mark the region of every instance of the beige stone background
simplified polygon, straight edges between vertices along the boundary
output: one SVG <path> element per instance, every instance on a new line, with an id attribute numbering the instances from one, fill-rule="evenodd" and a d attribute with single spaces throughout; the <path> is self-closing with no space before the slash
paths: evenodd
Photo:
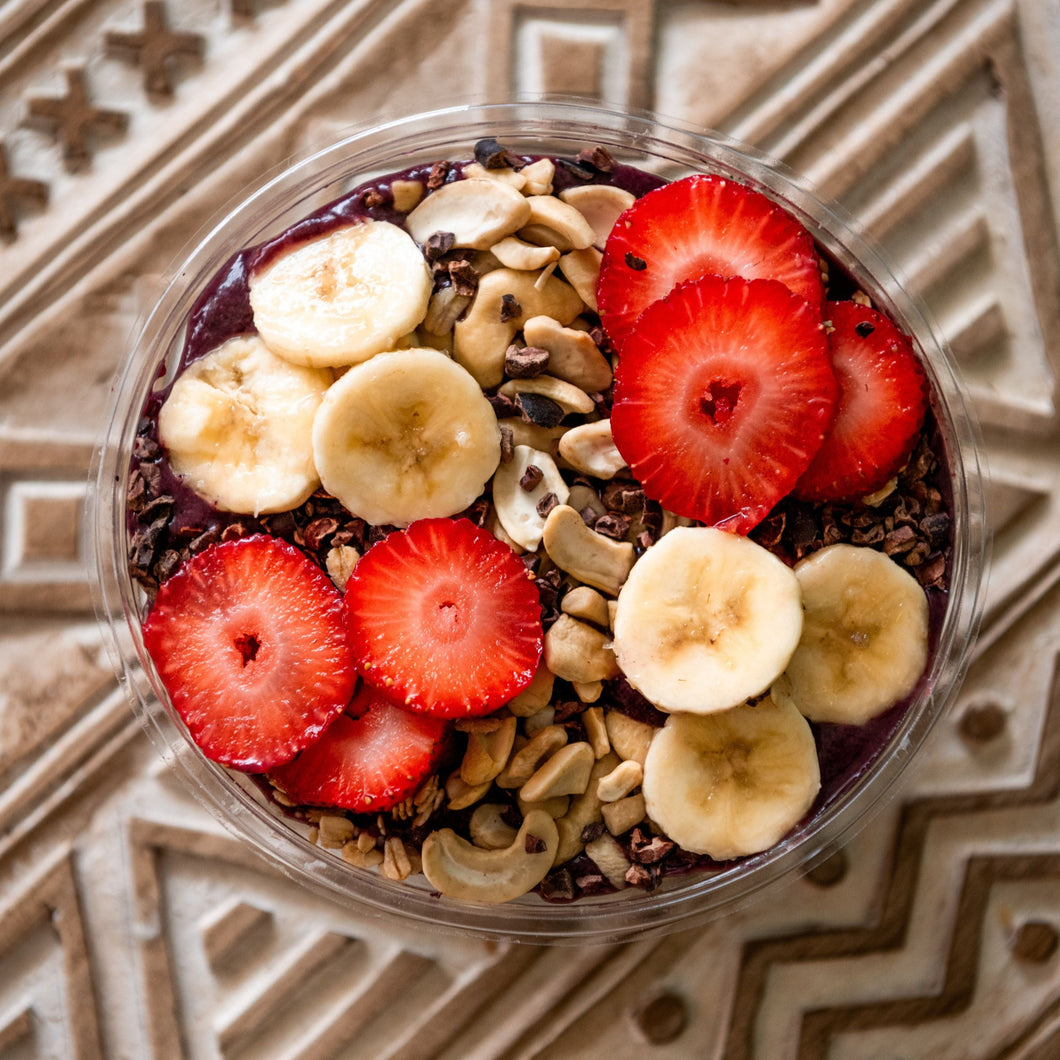
<path id="1" fill-rule="evenodd" d="M 567 1057 L 1044 1060 L 1060 1056 L 1060 511 L 1057 380 L 1060 351 L 1060 6 L 1057 0 L 460 0 L 6 0 L 0 17 L 0 1058 L 484 1058 Z M 994 551 L 983 629 L 966 686 L 890 807 L 816 874 L 718 923 L 656 940 L 581 949 L 528 948 L 387 931 L 272 874 L 222 830 L 159 762 L 116 686 L 91 609 L 82 500 L 113 372 L 174 255 L 203 220 L 264 169 L 356 120 L 450 103 L 556 90 L 636 105 L 722 129 L 782 157 L 861 217 L 928 303 L 951 341 L 983 424 Z"/>

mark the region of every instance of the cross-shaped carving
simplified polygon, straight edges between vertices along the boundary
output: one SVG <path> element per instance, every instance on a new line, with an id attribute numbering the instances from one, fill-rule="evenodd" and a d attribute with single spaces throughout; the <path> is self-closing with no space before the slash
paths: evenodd
<path id="1" fill-rule="evenodd" d="M 133 51 L 136 55 L 138 64 L 143 72 L 145 89 L 149 94 L 171 96 L 174 90 L 168 62 L 172 56 L 185 55 L 201 61 L 205 42 L 200 34 L 170 31 L 168 24 L 164 4 L 161 0 L 148 0 L 144 5 L 144 26 L 141 32 L 108 31 L 104 38 L 108 48 L 119 51 Z"/>
<path id="2" fill-rule="evenodd" d="M 127 116 L 123 113 L 94 106 L 89 99 L 84 70 L 78 66 L 65 69 L 67 88 L 66 95 L 59 97 L 31 97 L 27 99 L 27 125 L 42 127 L 53 135 L 62 147 L 64 164 L 68 171 L 75 172 L 88 166 L 91 161 L 91 137 L 95 134 L 123 134 L 127 125 Z"/>
<path id="3" fill-rule="evenodd" d="M 17 219 L 18 205 L 23 202 L 40 207 L 46 204 L 48 197 L 48 186 L 40 181 L 11 176 L 4 145 L 0 141 L 0 238 L 6 241 L 12 241 L 17 235 Z"/>

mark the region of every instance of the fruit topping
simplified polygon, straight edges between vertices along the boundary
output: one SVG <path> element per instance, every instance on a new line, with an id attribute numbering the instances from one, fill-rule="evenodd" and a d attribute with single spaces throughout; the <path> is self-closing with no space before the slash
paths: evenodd
<path id="1" fill-rule="evenodd" d="M 254 515 L 284 511 L 300 506 L 320 485 L 314 462 L 311 442 L 314 415 L 333 378 L 330 370 L 295 365 L 274 355 L 256 335 L 234 337 L 195 361 L 177 378 L 159 413 L 158 432 L 173 469 L 198 495 L 223 510 Z"/>
<path id="2" fill-rule="evenodd" d="M 448 718 L 484 715 L 507 702 L 531 682 L 543 650 L 539 595 L 529 573 L 510 548 L 468 520 L 429 519 L 415 522 L 405 531 L 396 531 L 365 552 L 348 581 L 346 598 L 351 641 L 358 667 L 367 681 L 409 708 Z"/>
<path id="3" fill-rule="evenodd" d="M 419 518 L 449 516 L 465 510 L 479 495 L 500 461 L 500 430 L 489 402 L 469 373 L 436 349 L 405 349 L 380 354 L 344 373 L 326 393 L 314 422 L 312 436 L 316 466 L 325 488 L 353 513 L 374 524 L 404 526 Z"/>
<path id="4" fill-rule="evenodd" d="M 326 575 L 292 545 L 263 534 L 214 545 L 185 562 L 161 587 L 143 627 L 143 641 L 173 705 L 207 758 L 243 771 L 262 771 L 286 761 L 315 740 L 347 705 L 354 690 L 356 673 L 347 639 L 342 598 Z"/>
<path id="5" fill-rule="evenodd" d="M 801 639 L 774 694 L 788 698 L 811 721 L 862 725 L 911 693 L 926 667 L 928 652 L 928 606 L 926 596 L 916 579 L 886 555 L 872 549 L 837 543 L 818 551 L 795 566 L 805 614 Z"/>
<path id="6" fill-rule="evenodd" d="M 748 538 L 705 527 L 677 527 L 648 549 L 634 566 L 618 598 L 614 624 L 614 649 L 620 666 L 628 681 L 656 706 L 664 710 L 708 713 L 725 710 L 766 690 L 786 666 L 799 641 L 803 621 L 798 581 L 788 566 Z"/>
<path id="7" fill-rule="evenodd" d="M 294 804 L 333 806 L 366 813 L 388 810 L 415 792 L 435 767 L 444 748 L 448 726 L 443 720 L 404 710 L 371 686 L 362 685 L 348 712 L 340 715 L 320 738 L 291 761 L 270 771 L 270 778 Z"/>
<path id="8" fill-rule="evenodd" d="M 848 500 L 870 495 L 885 485 L 892 476 L 903 467 L 916 442 L 924 420 L 927 384 L 925 374 L 908 340 L 884 314 L 855 302 L 830 302 L 825 310 L 832 327 L 828 341 L 839 392 L 837 417 L 822 446 L 794 488 L 797 496 L 816 501 Z"/>
<path id="9" fill-rule="evenodd" d="M 256 270 L 250 280 L 250 300 L 256 329 L 273 352 L 295 363 L 319 366 L 338 366 L 359 363 L 382 351 L 392 349 L 424 319 L 432 286 L 430 271 L 414 240 L 401 228 L 387 222 L 369 220 L 345 226 L 280 253 Z"/>
<path id="10" fill-rule="evenodd" d="M 720 861 L 762 852 L 781 840 L 809 811 L 820 789 L 820 773 L 813 734 L 805 718 L 790 704 L 779 704 L 768 698 L 707 716 L 682 713 L 671 715 L 653 739 L 645 761 L 642 788 L 648 815 L 682 848 Z"/>
<path id="11" fill-rule="evenodd" d="M 677 284 L 706 275 L 778 280 L 818 312 L 823 296 L 818 253 L 809 232 L 778 205 L 764 195 L 737 182 L 718 176 L 697 175 L 678 180 L 647 193 L 619 218 L 604 248 L 597 293 L 598 306 L 604 326 L 621 352 L 641 313 L 652 303 L 666 296 Z"/>
<path id="12" fill-rule="evenodd" d="M 616 371 L 611 425 L 614 442 L 648 496 L 675 513 L 743 534 L 752 529 L 793 486 L 819 447 L 834 418 L 837 389 L 822 328 L 816 312 L 777 281 L 707 278 L 679 285 L 669 296 L 648 307 L 623 345 Z"/>

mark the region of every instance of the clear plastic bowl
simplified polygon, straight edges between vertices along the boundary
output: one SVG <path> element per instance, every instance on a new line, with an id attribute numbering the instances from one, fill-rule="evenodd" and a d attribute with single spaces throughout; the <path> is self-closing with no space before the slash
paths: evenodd
<path id="1" fill-rule="evenodd" d="M 538 943 L 606 941 L 660 933 L 718 917 L 838 848 L 882 803 L 959 687 L 978 626 L 987 549 L 977 428 L 941 335 L 880 252 L 836 205 L 822 203 L 806 183 L 774 160 L 714 133 L 654 117 L 571 101 L 534 101 L 452 108 L 357 130 L 344 139 L 295 162 L 262 182 L 195 240 L 145 324 L 117 378 L 109 425 L 93 471 L 89 518 L 94 538 L 97 608 L 119 674 L 137 714 L 164 759 L 177 763 L 196 795 L 224 824 L 298 882 L 375 916 L 397 918 L 407 924 L 498 939 Z M 767 193 L 803 222 L 821 245 L 915 341 L 934 388 L 934 406 L 952 476 L 953 540 L 951 589 L 936 651 L 920 691 L 893 737 L 866 773 L 837 800 L 775 847 L 718 872 L 671 877 L 654 893 L 635 888 L 565 904 L 548 903 L 535 894 L 498 906 L 449 900 L 436 895 L 422 876 L 399 883 L 345 863 L 340 857 L 311 843 L 298 825 L 267 804 L 252 782 L 209 761 L 197 751 L 169 703 L 141 642 L 142 592 L 128 574 L 125 502 L 131 450 L 142 408 L 165 360 L 171 368 L 181 349 L 188 314 L 199 293 L 235 250 L 277 235 L 303 216 L 375 176 L 442 159 L 470 159 L 477 139 L 493 137 L 515 152 L 572 156 L 585 147 L 602 144 L 618 159 L 670 179 L 698 171 L 730 175 Z"/>

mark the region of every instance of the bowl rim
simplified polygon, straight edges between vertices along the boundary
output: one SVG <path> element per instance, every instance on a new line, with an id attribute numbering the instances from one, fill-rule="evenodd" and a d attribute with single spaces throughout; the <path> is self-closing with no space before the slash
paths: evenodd
<path id="1" fill-rule="evenodd" d="M 507 941 L 566 943 L 628 939 L 691 926 L 730 912 L 834 851 L 887 802 L 905 768 L 958 691 L 981 620 L 990 542 L 985 522 L 981 435 L 959 374 L 938 327 L 878 246 L 838 204 L 824 200 L 807 180 L 753 147 L 685 121 L 573 99 L 537 98 L 501 103 L 466 104 L 358 126 L 323 147 L 290 158 L 226 204 L 189 243 L 171 271 L 166 289 L 142 325 L 115 379 L 106 430 L 90 470 L 87 509 L 94 605 L 113 666 L 139 720 L 164 761 L 177 764 L 184 780 L 206 809 L 286 875 L 333 899 L 351 902 L 361 913 L 427 928 Z M 253 784 L 202 757 L 166 702 L 142 643 L 125 552 L 124 503 L 132 436 L 164 352 L 172 370 L 188 314 L 203 285 L 237 249 L 255 245 L 306 213 L 310 198 L 336 198 L 350 175 L 356 184 L 427 158 L 470 158 L 475 141 L 492 135 L 516 152 L 569 153 L 598 143 L 637 165 L 725 173 L 760 188 L 809 226 L 815 238 L 913 338 L 931 381 L 937 418 L 953 473 L 953 547 L 950 597 L 925 685 L 879 758 L 826 810 L 772 849 L 707 878 L 671 878 L 660 890 L 549 904 L 534 895 L 500 906 L 442 899 L 428 890 L 352 866 L 315 845 L 256 797 Z"/>

